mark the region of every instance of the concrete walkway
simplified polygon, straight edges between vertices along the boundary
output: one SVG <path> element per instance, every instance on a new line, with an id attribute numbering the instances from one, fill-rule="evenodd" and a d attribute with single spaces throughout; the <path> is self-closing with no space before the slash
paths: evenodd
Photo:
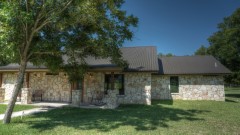
<path id="1" fill-rule="evenodd" d="M 66 103 L 54 103 L 44 102 L 40 102 L 38 103 L 28 104 L 31 105 L 37 106 L 40 108 L 37 108 L 26 110 L 15 112 L 12 113 L 12 118 L 15 117 L 24 116 L 33 114 L 37 113 L 46 112 L 53 109 L 60 108 L 64 106 L 68 106 L 70 104 Z M 4 117 L 4 114 L 0 114 L 0 119 L 1 121 Z"/>
<path id="2" fill-rule="evenodd" d="M 60 106 L 60 108 L 64 106 L 68 106 L 71 104 L 67 103 L 62 103 L 48 102 L 33 102 L 32 104 L 28 104 L 30 105 L 44 107 L 57 108 L 59 108 Z"/>

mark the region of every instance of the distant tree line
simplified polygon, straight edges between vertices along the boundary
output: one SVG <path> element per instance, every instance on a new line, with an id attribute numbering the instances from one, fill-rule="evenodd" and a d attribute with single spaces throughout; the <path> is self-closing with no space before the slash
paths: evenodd
<path id="1" fill-rule="evenodd" d="M 165 54 L 160 52 L 158 55 L 158 57 L 170 57 L 175 56 L 175 55 L 171 53 L 167 53 Z"/>
<path id="2" fill-rule="evenodd" d="M 240 8 L 238 8 L 231 16 L 224 18 L 222 23 L 218 24 L 218 31 L 208 38 L 209 43 L 210 47 L 206 47 L 202 45 L 195 53 L 195 55 L 212 55 L 219 60 L 219 61 L 233 72 L 231 75 L 225 77 L 225 81 L 227 84 L 231 84 L 240 85 Z"/>

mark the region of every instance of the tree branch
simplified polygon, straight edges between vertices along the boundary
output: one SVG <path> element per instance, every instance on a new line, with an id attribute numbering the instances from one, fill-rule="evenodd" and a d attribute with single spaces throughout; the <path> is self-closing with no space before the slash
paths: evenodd
<path id="1" fill-rule="evenodd" d="M 49 23 L 53 20 L 51 20 L 52 14 L 53 14 L 55 10 L 61 9 L 60 11 L 55 14 L 56 15 L 60 14 L 74 1 L 72 0 L 69 1 L 65 3 L 67 4 L 64 4 L 63 8 L 60 8 L 58 7 L 50 11 L 46 14 L 43 15 L 43 11 L 44 11 L 43 9 L 41 10 L 37 17 L 36 22 L 35 22 L 30 35 L 27 41 L 26 47 L 24 49 L 24 54 L 27 55 L 28 51 L 32 41 L 34 34 L 36 33 Z M 43 18 L 47 16 L 50 16 L 48 17 L 40 24 L 39 25 L 39 21 Z M 27 58 L 29 57 L 28 55 Z"/>
<path id="2" fill-rule="evenodd" d="M 35 30 L 33 30 L 33 33 L 36 33 L 37 32 L 49 23 L 52 21 L 47 19 L 41 24 L 41 25 L 35 28 Z"/>
<path id="3" fill-rule="evenodd" d="M 33 54 L 43 55 L 47 54 L 54 55 L 61 55 L 63 53 L 59 51 L 55 51 L 57 52 L 34 52 Z"/>

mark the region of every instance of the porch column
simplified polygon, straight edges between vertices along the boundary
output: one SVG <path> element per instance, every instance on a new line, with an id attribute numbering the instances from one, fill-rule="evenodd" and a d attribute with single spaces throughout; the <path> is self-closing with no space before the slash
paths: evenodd
<path id="1" fill-rule="evenodd" d="M 103 99 L 103 102 L 106 103 L 106 108 L 110 109 L 114 109 L 118 107 L 119 106 L 117 94 L 118 96 L 119 92 L 118 90 L 109 90 L 108 92 L 108 96 Z"/>
<path id="2" fill-rule="evenodd" d="M 30 87 L 29 82 L 30 73 L 26 73 L 26 85 L 28 89 Z"/>
<path id="3" fill-rule="evenodd" d="M 0 73 L 0 89 L 2 86 L 2 81 L 3 75 L 4 74 Z"/>
<path id="4" fill-rule="evenodd" d="M 79 106 L 81 101 L 81 90 L 72 90 L 72 105 L 77 106 Z"/>
<path id="5" fill-rule="evenodd" d="M 145 91 L 144 89 L 143 97 L 145 97 L 145 104 L 147 105 L 151 105 L 151 86 L 145 86 Z"/>
<path id="6" fill-rule="evenodd" d="M 5 94 L 5 88 L 1 88 L 0 86 L 0 103 L 3 102 L 4 102 Z"/>
<path id="7" fill-rule="evenodd" d="M 31 104 L 32 102 L 32 90 L 29 88 L 22 88 L 21 92 L 22 90 L 21 97 L 21 104 Z"/>

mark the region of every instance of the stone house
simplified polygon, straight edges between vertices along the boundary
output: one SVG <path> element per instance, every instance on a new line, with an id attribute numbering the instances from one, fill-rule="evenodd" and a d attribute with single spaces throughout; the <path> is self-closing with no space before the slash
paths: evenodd
<path id="1" fill-rule="evenodd" d="M 86 61 L 90 67 L 83 80 L 73 83 L 69 83 L 67 73 L 62 72 L 55 74 L 51 73 L 47 68 L 43 66 L 37 67 L 29 63 L 26 71 L 22 93 L 19 98 L 25 103 L 30 103 L 32 99 L 32 94 L 40 90 L 42 91 L 42 101 L 61 102 L 71 102 L 76 105 L 86 104 L 90 104 L 94 102 L 99 102 L 106 103 L 111 108 L 120 104 L 151 104 L 151 99 L 172 99 L 195 100 L 212 100 L 223 101 L 225 100 L 224 91 L 224 85 L 223 76 L 232 73 L 212 56 L 180 56 L 158 58 L 157 55 L 156 47 L 150 46 L 146 47 L 127 47 L 121 48 L 123 58 L 128 62 L 129 66 L 125 69 L 120 68 L 110 62 L 110 59 L 96 59 L 92 57 L 86 58 Z M 3 101 L 9 100 L 15 84 L 17 76 L 18 66 L 17 64 L 10 64 L 5 66 L 0 66 L 0 102 Z"/>

